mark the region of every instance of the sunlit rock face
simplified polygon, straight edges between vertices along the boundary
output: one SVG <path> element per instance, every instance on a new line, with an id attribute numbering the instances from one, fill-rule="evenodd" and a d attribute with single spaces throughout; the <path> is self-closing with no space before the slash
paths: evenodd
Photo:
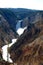
<path id="1" fill-rule="evenodd" d="M 18 39 L 15 45 L 11 45 L 13 46 L 10 48 L 11 59 L 12 57 L 13 62 L 15 62 L 19 65 L 30 65 L 28 64 L 33 65 L 38 65 L 43 64 L 43 20 L 40 21 L 39 19 L 38 21 L 34 23 L 34 22 L 29 24 L 27 28 L 23 33 Z M 14 51 L 15 51 L 15 52 L 14 53 Z M 12 55 L 12 53 L 13 53 L 13 54 Z"/>

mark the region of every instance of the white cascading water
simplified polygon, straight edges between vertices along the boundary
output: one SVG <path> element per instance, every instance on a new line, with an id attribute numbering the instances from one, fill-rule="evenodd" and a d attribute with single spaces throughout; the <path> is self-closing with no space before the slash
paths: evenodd
<path id="1" fill-rule="evenodd" d="M 17 40 L 18 39 L 12 39 L 12 43 L 11 43 L 8 45 L 4 45 L 2 48 L 2 56 L 4 60 L 9 62 L 12 63 L 13 62 L 11 58 L 10 59 L 10 54 L 8 52 L 8 47 L 9 45 L 9 49 Z"/>
<path id="2" fill-rule="evenodd" d="M 16 39 L 12 39 L 12 43 L 11 43 L 8 45 L 4 45 L 2 48 L 2 56 L 4 60 L 9 62 L 12 63 L 13 63 L 12 59 L 10 58 L 10 54 L 8 52 L 8 46 L 9 48 L 14 44 L 16 44 L 14 43 L 18 40 Z M 27 27 L 21 28 L 20 25 L 22 24 L 20 24 L 22 20 L 19 20 L 19 21 L 16 26 L 16 30 L 18 31 L 16 31 L 19 35 L 19 37 L 22 33 L 23 35 L 24 30 L 28 28 Z"/>
<path id="3" fill-rule="evenodd" d="M 21 28 L 21 22 L 24 20 L 19 20 L 16 25 L 16 29 L 19 36 L 22 34 L 23 34 L 24 30 L 28 27 Z"/>
<path id="4" fill-rule="evenodd" d="M 23 35 L 24 30 L 28 28 L 26 27 L 22 28 L 19 28 L 17 31 L 17 32 L 19 35 L 19 37 L 22 33 Z"/>
<path id="5" fill-rule="evenodd" d="M 24 20 L 19 20 L 16 25 L 16 30 L 18 30 L 21 26 L 21 22 Z"/>

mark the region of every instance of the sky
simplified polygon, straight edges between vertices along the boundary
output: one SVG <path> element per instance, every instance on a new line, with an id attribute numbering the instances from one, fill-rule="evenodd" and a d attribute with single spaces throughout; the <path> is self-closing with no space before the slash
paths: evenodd
<path id="1" fill-rule="evenodd" d="M 0 8 L 21 8 L 34 9 L 39 10 L 43 10 L 43 0 L 0 0 Z"/>

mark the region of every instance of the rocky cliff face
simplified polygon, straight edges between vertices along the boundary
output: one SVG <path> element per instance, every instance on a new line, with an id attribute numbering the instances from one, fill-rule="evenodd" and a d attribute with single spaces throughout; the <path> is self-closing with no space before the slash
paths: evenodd
<path id="1" fill-rule="evenodd" d="M 35 23 L 30 23 L 27 28 L 22 35 L 18 38 L 17 42 L 13 45 L 12 46 L 10 49 L 11 56 L 12 60 L 18 64 L 19 65 L 42 65 L 43 63 L 43 20 L 39 20 Z M 13 53 L 13 54 L 12 55 L 12 53 Z"/>
<path id="2" fill-rule="evenodd" d="M 6 65 L 14 65 L 14 63 L 16 63 L 18 64 L 16 65 L 43 65 L 43 11 L 36 11 L 32 10 L 20 9 L 0 9 L 0 54 L 2 58 L 1 51 L 2 46 L 6 45 L 6 44 L 10 43 L 13 38 L 17 38 L 18 36 L 18 39 L 16 43 L 12 45 L 9 49 L 9 52 L 11 56 L 11 58 L 13 61 L 14 62 L 13 64 L 11 64 L 5 61 L 0 61 L 0 65 L 3 65 L 1 64 Z M 21 27 L 23 28 L 23 27 L 27 26 L 27 28 L 19 38 L 18 34 L 16 32 L 16 25 L 18 21 L 19 20 L 23 20 L 22 23 Z"/>
<path id="3" fill-rule="evenodd" d="M 28 23 L 28 22 L 32 22 L 41 18 L 42 16 L 43 18 L 43 11 L 40 11 L 36 10 L 38 11 L 34 10 L 26 9 L 21 8 L 15 9 L 17 8 L 13 9 L 15 8 L 3 8 L 5 9 L 1 8 L 0 9 L 0 13 L 7 21 L 13 30 L 16 30 L 16 25 L 18 21 L 19 20 L 23 20 L 25 22 L 22 22 L 22 27 L 26 26 Z M 27 21 L 27 22 L 26 23 L 26 21 Z"/>
<path id="4" fill-rule="evenodd" d="M 0 14 L 0 48 L 4 45 L 10 43 L 12 39 L 18 36 L 16 32 L 15 33 L 9 24 L 6 20 L 7 19 L 3 19 L 5 18 Z"/>

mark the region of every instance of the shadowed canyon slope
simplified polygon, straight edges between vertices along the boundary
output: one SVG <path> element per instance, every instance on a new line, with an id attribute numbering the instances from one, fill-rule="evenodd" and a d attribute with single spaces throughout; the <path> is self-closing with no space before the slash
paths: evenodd
<path id="1" fill-rule="evenodd" d="M 17 32 L 13 30 L 9 24 L 5 18 L 4 20 L 4 18 L 1 14 L 0 17 L 0 48 L 4 45 L 10 43 L 12 39 L 17 37 L 19 35 L 16 33 Z"/>
<path id="2" fill-rule="evenodd" d="M 12 9 L 8 8 L 10 9 L 2 9 L 4 8 L 1 9 L 0 7 L 0 65 L 4 64 L 2 65 L 14 65 L 18 64 L 16 65 L 43 65 L 43 11 L 31 10 L 19 8 L 21 9 L 17 8 L 19 9 L 16 9 L 10 8 Z M 2 58 L 1 60 L 2 55 L 1 54 L 2 54 L 1 49 L 4 45 L 8 44 L 13 41 L 10 40 L 17 38 L 17 41 L 14 43 L 16 44 L 14 44 L 9 48 L 8 49 L 9 54 L 10 52 L 10 56 L 13 61 L 14 63 L 13 64 L 12 64 L 3 60 Z M 19 36 L 17 33 L 16 26 L 19 20 L 20 21 L 21 20 L 22 21 L 20 25 L 22 29 L 23 28 L 26 27 L 28 28 L 24 30 L 23 34 Z M 15 62 L 17 64 L 15 64 L 14 64 Z"/>

